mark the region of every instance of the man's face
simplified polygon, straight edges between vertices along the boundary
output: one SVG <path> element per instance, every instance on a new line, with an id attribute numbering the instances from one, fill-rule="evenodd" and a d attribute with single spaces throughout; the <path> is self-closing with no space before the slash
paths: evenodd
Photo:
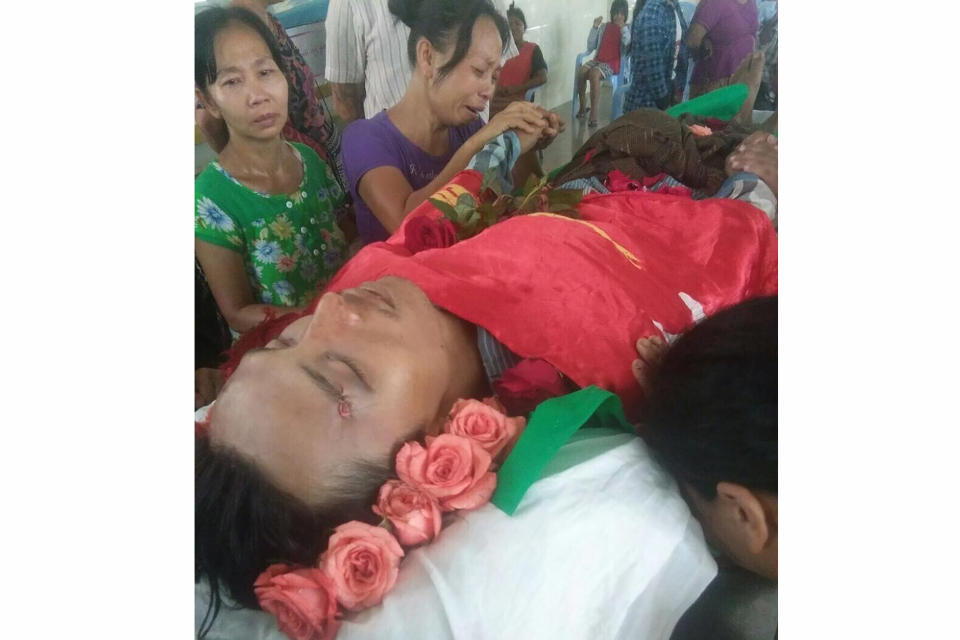
<path id="1" fill-rule="evenodd" d="M 321 298 L 314 314 L 296 321 L 264 349 L 253 350 L 245 356 L 223 390 L 211 413 L 210 438 L 253 460 L 273 484 L 312 505 L 323 501 L 330 478 L 349 472 L 348 462 L 359 460 L 389 464 L 397 443 L 437 429 L 453 400 L 448 392 L 454 373 L 457 350 L 448 347 L 442 311 L 434 307 L 418 287 L 400 278 L 389 277 L 338 293 L 327 293 Z"/>

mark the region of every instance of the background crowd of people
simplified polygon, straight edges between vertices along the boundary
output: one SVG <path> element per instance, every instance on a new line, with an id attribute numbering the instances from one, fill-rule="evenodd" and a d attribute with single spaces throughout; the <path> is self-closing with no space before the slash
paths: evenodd
<path id="1" fill-rule="evenodd" d="M 195 180 L 195 235 L 197 286 L 197 407 L 207 404 L 221 393 L 223 352 L 240 336 L 243 357 L 257 333 L 277 319 L 319 315 L 316 298 L 362 247 L 390 240 L 412 212 L 468 168 L 497 173 L 506 191 L 544 173 L 535 153 L 550 144 L 565 126 L 557 114 L 526 100 L 526 93 L 547 83 L 550 74 L 541 48 L 523 38 L 528 26 L 522 8 L 488 0 L 332 0 L 329 13 L 326 69 L 339 126 L 316 93 L 314 75 L 278 21 L 268 11 L 268 0 L 235 0 L 227 7 L 205 9 L 196 15 L 196 122 L 217 156 Z M 603 81 L 623 72 L 628 89 L 622 118 L 590 139 L 568 166 L 550 175 L 560 187 L 602 194 L 628 190 L 734 200 L 751 204 L 776 224 L 777 145 L 775 136 L 750 128 L 754 105 L 776 110 L 776 12 L 761 24 L 755 0 L 701 0 L 688 26 L 676 0 L 638 0 L 630 20 L 627 0 L 613 0 L 608 21 L 596 17 L 588 36 L 588 52 L 597 52 L 575 72 L 581 117 L 594 129 Z M 638 342 L 637 383 L 650 392 L 649 441 L 680 480 L 690 486 L 695 513 L 737 565 L 776 580 L 776 297 L 708 323 L 677 344 L 692 345 L 690 352 Z M 742 374 L 762 372 L 763 384 L 743 396 L 737 425 L 729 415 L 713 424 L 720 435 L 713 451 L 690 443 L 704 434 L 683 429 L 691 417 L 680 405 L 723 414 L 716 377 Z M 683 101 L 741 81 L 749 91 L 730 125 L 700 113 L 673 119 L 662 111 Z M 261 393 L 268 377 L 242 387 L 235 375 L 232 395 L 220 403 L 219 420 L 246 420 L 269 403 Z M 222 569 L 232 595 L 247 593 L 250 566 L 231 574 L 230 562 L 260 562 L 262 556 L 226 559 L 213 550 L 203 572 L 216 583 Z M 198 437 L 198 464 L 244 466 L 222 450 L 243 448 L 222 435 Z M 706 378 L 691 384 L 691 374 L 712 349 L 724 348 L 744 360 L 720 373 L 703 364 Z M 671 145 L 669 153 L 629 142 L 639 131 L 653 132 Z M 747 459 L 724 448 L 731 437 L 744 439 L 755 449 Z M 753 287 L 754 295 L 776 293 L 775 273 Z M 744 355 L 741 347 L 762 334 L 762 350 Z M 204 553 L 216 546 L 214 529 L 204 528 Z M 735 471 L 744 461 L 764 467 L 754 475 Z M 297 340 L 287 330 L 272 340 L 294 347 Z M 484 385 L 476 380 L 457 389 L 464 397 Z M 445 330 L 464 338 L 470 332 L 455 321 Z M 727 307 L 745 298 L 732 291 L 725 300 Z M 649 387 L 647 373 L 661 370 L 665 372 Z M 263 471 L 254 466 L 246 470 L 255 483 Z M 217 495 L 204 494 L 204 504 L 220 504 Z M 477 364 L 477 357 L 464 345 L 462 355 Z M 437 405 L 457 397 L 444 392 Z M 234 515 L 220 515 L 219 528 Z M 272 479 L 287 472 L 269 469 Z M 241 403 L 261 397 L 255 407 Z"/>

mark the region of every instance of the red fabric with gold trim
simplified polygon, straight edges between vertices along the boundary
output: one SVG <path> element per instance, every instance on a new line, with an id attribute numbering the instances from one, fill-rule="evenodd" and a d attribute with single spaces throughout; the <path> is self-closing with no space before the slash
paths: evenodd
<path id="1" fill-rule="evenodd" d="M 451 247 L 421 251 L 413 255 L 405 248 L 405 231 L 417 215 L 440 217 L 441 213 L 427 201 L 413 211 L 389 241 L 368 245 L 347 263 L 327 287 L 337 292 L 386 275 L 402 276 L 416 283 L 435 304 L 468 321 L 484 327 L 518 356 L 547 360 L 579 386 L 594 384 L 618 394 L 631 415 L 642 393 L 631 372 L 637 338 L 660 334 L 655 321 L 667 332 L 678 335 L 692 324 L 701 307 L 705 316 L 745 299 L 777 293 L 777 235 L 764 213 L 744 202 L 715 199 L 695 201 L 683 197 L 637 192 L 585 196 L 578 208 L 583 219 L 575 220 L 551 214 L 532 214 L 509 219 Z M 452 201 L 463 192 L 478 194 L 482 175 L 474 171 L 462 171 L 438 194 Z"/>

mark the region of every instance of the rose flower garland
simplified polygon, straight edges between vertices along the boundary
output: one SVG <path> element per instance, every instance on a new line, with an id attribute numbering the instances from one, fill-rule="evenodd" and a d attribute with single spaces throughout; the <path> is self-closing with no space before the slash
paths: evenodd
<path id="1" fill-rule="evenodd" d="M 395 583 L 404 551 L 401 545 L 409 547 L 429 542 L 439 535 L 442 525 L 442 512 L 477 509 L 489 501 L 496 487 L 494 459 L 516 441 L 526 424 L 523 417 L 508 417 L 502 404 L 493 397 L 484 400 L 460 399 L 452 406 L 441 435 L 426 438 L 425 446 L 417 442 L 406 442 L 396 456 L 397 479 L 389 480 L 380 488 L 377 501 L 372 510 L 384 519 L 378 527 L 353 520 L 337 527 L 314 567 L 295 567 L 283 564 L 270 565 L 255 581 L 254 589 L 261 607 L 276 618 L 280 630 L 294 640 L 329 640 L 336 636 L 342 617 L 339 607 L 355 612 L 379 604 Z"/>

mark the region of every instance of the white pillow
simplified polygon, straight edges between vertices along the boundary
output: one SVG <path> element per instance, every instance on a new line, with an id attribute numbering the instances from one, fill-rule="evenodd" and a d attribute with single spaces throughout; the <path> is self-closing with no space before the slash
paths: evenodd
<path id="1" fill-rule="evenodd" d="M 433 544 L 407 553 L 394 589 L 380 605 L 345 619 L 338 640 L 405 639 L 409 638 L 474 640 L 503 638 L 591 640 L 604 639 L 668 639 L 677 621 L 716 575 L 717 567 L 703 540 L 701 529 L 679 494 L 674 481 L 652 459 L 641 439 L 628 434 L 604 435 L 609 451 L 534 483 L 512 517 L 491 505 L 458 516 Z M 209 639 L 284 640 L 270 616 L 261 612 L 222 610 Z M 197 625 L 206 610 L 207 588 L 202 584 L 196 589 Z M 597 446 L 597 438 L 565 445 L 561 452 L 569 455 L 571 448 Z"/>

